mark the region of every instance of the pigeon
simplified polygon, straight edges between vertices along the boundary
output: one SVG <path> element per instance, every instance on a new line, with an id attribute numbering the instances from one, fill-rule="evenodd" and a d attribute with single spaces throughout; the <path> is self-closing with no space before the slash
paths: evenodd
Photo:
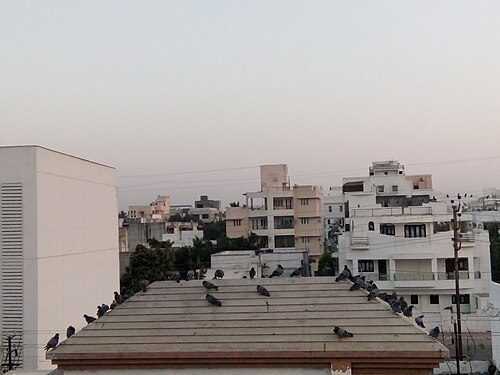
<path id="1" fill-rule="evenodd" d="M 374 299 L 380 295 L 380 290 L 377 288 L 375 288 L 371 290 L 367 297 L 369 302 L 370 301 L 373 299 Z"/>
<path id="2" fill-rule="evenodd" d="M 155 271 L 155 277 L 156 281 L 162 281 L 164 280 L 164 276 L 163 273 L 160 268 L 156 268 Z"/>
<path id="3" fill-rule="evenodd" d="M 110 310 L 112 310 L 116 307 L 118 306 L 116 302 L 114 301 L 113 301 L 110 306 Z"/>
<path id="4" fill-rule="evenodd" d="M 335 280 L 337 282 L 350 278 L 352 275 L 351 271 L 348 268 L 346 264 L 344 267 L 344 269 Z"/>
<path id="5" fill-rule="evenodd" d="M 89 316 L 85 314 L 83 316 L 88 324 L 93 322 L 97 319 L 95 317 Z"/>
<path id="6" fill-rule="evenodd" d="M 360 289 L 366 289 L 365 277 L 363 276 L 359 276 L 359 275 L 355 277 L 355 280 L 353 284 L 350 288 L 350 291 L 352 291 Z"/>
<path id="7" fill-rule="evenodd" d="M 419 327 L 424 328 L 425 328 L 425 326 L 423 322 L 423 319 L 424 315 L 420 315 L 415 318 L 415 322 Z"/>
<path id="8" fill-rule="evenodd" d="M 370 293 L 373 289 L 378 289 L 377 285 L 371 280 L 369 281 L 368 282 L 367 289 Z"/>
<path id="9" fill-rule="evenodd" d="M 222 279 L 224 276 L 224 272 L 222 270 L 218 269 L 215 272 L 213 280 L 214 279 Z"/>
<path id="10" fill-rule="evenodd" d="M 106 304 L 102 303 L 104 304 L 101 304 L 101 307 L 104 313 L 107 313 L 105 312 L 109 311 L 110 307 Z"/>
<path id="11" fill-rule="evenodd" d="M 256 272 L 254 267 L 253 266 L 249 272 L 249 275 L 252 280 L 256 275 Z"/>
<path id="12" fill-rule="evenodd" d="M 333 330 L 333 334 L 334 333 L 340 337 L 353 337 L 353 334 L 342 328 L 337 326 L 335 326 Z"/>
<path id="13" fill-rule="evenodd" d="M 99 318 L 103 316 L 105 312 L 103 310 L 101 306 L 97 306 L 97 317 Z"/>
<path id="14" fill-rule="evenodd" d="M 191 270 L 188 270 L 186 274 L 186 276 L 185 280 L 187 281 L 195 279 L 195 271 Z"/>
<path id="15" fill-rule="evenodd" d="M 129 290 L 126 290 L 122 295 L 122 302 L 126 301 L 127 300 L 134 295 L 133 291 Z"/>
<path id="16" fill-rule="evenodd" d="M 429 336 L 435 339 L 439 336 L 440 331 L 439 326 L 434 327 L 429 333 Z"/>
<path id="17" fill-rule="evenodd" d="M 221 301 L 217 299 L 217 298 L 212 295 L 207 293 L 206 295 L 206 299 L 210 304 L 221 307 L 222 305 Z"/>
<path id="18" fill-rule="evenodd" d="M 269 277 L 269 278 L 278 277 L 282 275 L 284 271 L 283 267 L 282 266 L 278 264 L 276 269 L 273 271 Z"/>
<path id="19" fill-rule="evenodd" d="M 488 373 L 488 374 L 493 375 L 497 373 L 497 368 L 492 361 L 489 361 L 489 365 L 487 369 Z"/>
<path id="20" fill-rule="evenodd" d="M 58 345 L 59 339 L 59 335 L 57 332 L 47 343 L 44 348 L 45 351 L 47 351 L 54 348 Z"/>
<path id="21" fill-rule="evenodd" d="M 147 287 L 149 284 L 149 280 L 145 279 L 140 279 L 138 283 L 139 283 L 139 286 L 141 290 L 145 293 L 147 291 Z"/>
<path id="22" fill-rule="evenodd" d="M 205 288 L 205 289 L 210 290 L 218 290 L 218 287 L 212 283 L 208 281 L 204 280 L 203 281 L 202 283 Z"/>
<path id="23" fill-rule="evenodd" d="M 257 288 L 256 288 L 259 293 L 264 296 L 270 297 L 270 294 L 266 288 L 260 285 L 257 285 Z"/>
<path id="24" fill-rule="evenodd" d="M 121 295 L 116 291 L 114 293 L 114 300 L 116 304 L 116 305 L 120 305 L 123 301 L 123 299 Z"/>
<path id="25" fill-rule="evenodd" d="M 398 300 L 394 300 L 390 305 L 391 308 L 394 313 L 400 313 L 402 312 L 401 307 L 401 302 Z"/>
<path id="26" fill-rule="evenodd" d="M 181 277 L 179 272 L 175 271 L 171 276 L 171 278 L 170 279 L 177 282 L 177 283 L 181 283 L 180 282 Z"/>
<path id="27" fill-rule="evenodd" d="M 408 304 L 404 298 L 405 297 L 400 297 L 399 300 L 401 303 L 401 309 L 403 310 L 407 308 L 408 306 Z"/>
<path id="28" fill-rule="evenodd" d="M 299 267 L 293 271 L 290 275 L 290 277 L 301 276 L 303 275 L 303 267 L 301 267 L 303 266 Z"/>
<path id="29" fill-rule="evenodd" d="M 404 316 L 408 317 L 412 317 L 412 310 L 414 307 L 414 305 L 409 305 L 411 306 L 408 306 L 402 310 Z"/>
<path id="30" fill-rule="evenodd" d="M 69 325 L 66 331 L 66 337 L 68 338 L 72 336 L 75 332 L 76 331 L 74 327 L 70 325 L 70 327 Z"/>

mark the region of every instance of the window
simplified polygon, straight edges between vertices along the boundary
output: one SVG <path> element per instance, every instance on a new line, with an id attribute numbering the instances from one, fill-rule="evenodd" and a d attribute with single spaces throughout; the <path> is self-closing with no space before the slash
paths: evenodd
<path id="1" fill-rule="evenodd" d="M 341 205 L 339 205 L 339 212 L 343 212 L 343 206 Z"/>
<path id="2" fill-rule="evenodd" d="M 449 258 L 445 259 L 445 270 L 447 274 L 448 272 L 448 278 L 454 278 L 454 258 Z M 468 271 L 468 258 L 458 258 L 458 270 L 461 271 Z"/>
<path id="3" fill-rule="evenodd" d="M 460 298 L 460 304 L 470 304 L 470 295 L 468 294 L 460 294 L 459 300 Z M 456 304 L 456 295 L 452 295 L 452 304 Z"/>
<path id="4" fill-rule="evenodd" d="M 310 241 L 309 237 L 301 237 L 301 242 L 304 243 L 309 243 L 309 239 Z"/>
<path id="5" fill-rule="evenodd" d="M 395 236 L 395 226 L 392 224 L 380 224 L 380 234 Z"/>
<path id="6" fill-rule="evenodd" d="M 409 225 L 405 225 L 405 237 L 407 238 L 426 237 L 426 231 L 425 224 L 407 224 Z"/>
<path id="7" fill-rule="evenodd" d="M 398 192 L 398 186 L 396 185 L 392 185 L 392 192 Z"/>
<path id="8" fill-rule="evenodd" d="M 202 215 L 202 219 L 209 219 L 209 214 L 202 214 L 201 217 Z"/>
<path id="9" fill-rule="evenodd" d="M 377 190 L 379 193 L 383 193 L 385 189 L 384 190 L 384 185 L 378 185 L 377 188 Z"/>
<path id="10" fill-rule="evenodd" d="M 371 221 L 368 223 L 368 227 L 369 231 L 374 231 L 374 225 L 373 221 Z"/>
<path id="11" fill-rule="evenodd" d="M 374 272 L 374 262 L 371 260 L 359 260 L 358 263 L 358 268 L 360 272 Z"/>
<path id="12" fill-rule="evenodd" d="M 327 219 L 327 224 L 330 225 L 331 223 L 331 219 Z"/>
<path id="13" fill-rule="evenodd" d="M 241 226 L 242 222 L 242 221 L 241 219 L 237 219 L 233 221 L 233 226 Z"/>
<path id="14" fill-rule="evenodd" d="M 309 205 L 309 199 L 307 198 L 301 198 L 300 200 L 300 204 L 303 205 Z"/>
<path id="15" fill-rule="evenodd" d="M 439 304 L 439 295 L 430 295 L 430 304 Z"/>
<path id="16" fill-rule="evenodd" d="M 332 206 L 329 206 L 328 208 L 329 212 L 332 212 Z"/>
<path id="17" fill-rule="evenodd" d="M 301 224 L 309 224 L 309 218 L 306 217 L 304 218 L 305 217 L 301 218 Z"/>
<path id="18" fill-rule="evenodd" d="M 468 259 L 466 258 L 459 258 L 458 261 L 458 270 L 461 271 L 467 271 L 468 269 Z"/>
<path id="19" fill-rule="evenodd" d="M 410 298 L 410 303 L 413 305 L 415 305 L 419 303 L 418 299 L 418 295 L 411 295 Z"/>

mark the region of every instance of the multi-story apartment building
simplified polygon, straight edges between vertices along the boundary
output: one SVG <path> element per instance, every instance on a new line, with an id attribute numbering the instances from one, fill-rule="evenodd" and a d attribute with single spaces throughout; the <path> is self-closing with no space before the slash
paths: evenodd
<path id="1" fill-rule="evenodd" d="M 288 168 L 286 164 L 260 166 L 261 190 L 257 192 L 245 192 L 246 202 L 242 207 L 229 207 L 226 212 L 226 230 L 228 238 L 235 238 L 253 233 L 258 236 L 258 245 L 262 248 L 307 250 L 313 259 L 317 258 L 323 253 L 322 208 L 322 191 L 320 187 L 311 185 L 291 186 L 288 175 Z"/>
<path id="2" fill-rule="evenodd" d="M 0 147 L 0 336 L 2 340 L 2 364 L 7 356 L 6 338 L 13 335 L 12 361 L 29 371 L 51 368 L 50 362 L 45 359 L 44 345 L 57 331 L 60 335 L 60 341 L 64 340 L 66 328 L 71 324 L 79 331 L 85 324 L 82 313 L 94 314 L 97 304 L 111 302 L 114 291 L 119 289 L 118 236 L 117 214 L 116 173 L 114 168 L 37 146 L 17 146 L 11 147 Z"/>
<path id="3" fill-rule="evenodd" d="M 148 222 L 157 222 L 167 220 L 171 212 L 170 197 L 166 196 L 159 195 L 154 202 L 152 202 L 148 205 L 129 206 L 128 214 L 128 218 L 145 223 Z"/>
<path id="4" fill-rule="evenodd" d="M 431 175 L 405 176 L 404 166 L 394 161 L 373 163 L 369 170 L 369 176 L 358 178 L 345 178 L 343 185 L 345 220 L 344 232 L 339 239 L 339 266 L 348 265 L 355 273 L 359 273 L 376 282 L 380 289 L 391 291 L 395 290 L 415 306 L 415 313 L 426 315 L 427 320 L 451 330 L 449 310 L 443 313 L 444 308 L 455 304 L 454 261 L 451 225 L 452 214 L 451 199 L 438 199 L 433 195 Z M 465 321 L 471 330 L 488 330 L 477 319 L 469 317 L 474 313 L 480 314 L 487 302 L 490 274 L 489 240 L 487 232 L 473 227 L 470 215 L 463 213 L 461 217 L 461 249 L 459 253 L 459 264 L 461 293 L 460 300 Z"/>

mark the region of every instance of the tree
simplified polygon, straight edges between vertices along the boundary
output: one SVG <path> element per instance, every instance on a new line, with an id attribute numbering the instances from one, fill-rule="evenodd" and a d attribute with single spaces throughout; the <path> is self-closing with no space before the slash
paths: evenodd
<path id="1" fill-rule="evenodd" d="M 224 221 L 222 220 L 218 220 L 220 221 L 215 221 L 210 223 L 204 224 L 203 229 L 203 238 L 206 240 L 214 240 L 218 241 L 226 237 L 226 225 Z"/>
<path id="2" fill-rule="evenodd" d="M 500 282 L 500 223 L 495 222 L 487 224 L 487 228 L 489 232 L 490 246 L 491 275 L 492 281 L 496 282 Z"/>
<path id="3" fill-rule="evenodd" d="M 331 276 L 335 275 L 335 269 L 338 268 L 336 263 L 338 263 L 337 259 L 334 259 L 331 252 L 325 252 L 318 260 L 318 273 L 317 271 L 318 276 Z"/>
<path id="4" fill-rule="evenodd" d="M 327 235 L 325 239 L 325 251 L 330 252 L 337 252 L 338 250 L 338 236 L 342 233 L 341 230 L 341 225 L 339 220 L 335 220 L 332 224 L 329 225 L 329 228 L 327 232 Z"/>

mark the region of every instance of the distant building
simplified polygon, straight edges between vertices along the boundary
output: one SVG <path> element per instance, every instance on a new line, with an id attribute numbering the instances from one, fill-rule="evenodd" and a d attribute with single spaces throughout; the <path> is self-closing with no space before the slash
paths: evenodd
<path id="1" fill-rule="evenodd" d="M 450 320 L 450 312 L 444 308 L 455 304 L 454 263 L 454 252 L 451 239 L 453 235 L 451 228 L 452 211 L 450 199 L 439 199 L 434 196 L 431 175 L 406 176 L 404 166 L 395 161 L 374 162 L 369 169 L 369 176 L 344 178 L 343 185 L 345 216 L 344 232 L 339 237 L 339 266 L 347 265 L 355 273 L 359 273 L 376 282 L 380 289 L 390 291 L 395 290 L 415 307 L 414 314 L 424 314 L 429 324 L 440 325 L 447 331 L 453 330 Z M 490 271 L 489 240 L 488 233 L 473 226 L 471 214 L 463 213 L 461 217 L 461 249 L 459 255 L 459 263 L 461 291 L 460 302 L 464 320 L 471 331 L 483 332 L 488 329 L 486 321 L 477 317 L 484 316 L 484 308 L 488 302 Z"/>
<path id="2" fill-rule="evenodd" d="M 144 223 L 151 222 L 158 222 L 166 220 L 170 215 L 171 209 L 170 200 L 170 196 L 165 196 L 159 195 L 154 202 L 152 202 L 148 205 L 129 206 L 128 215 L 128 219 Z"/>
<path id="3" fill-rule="evenodd" d="M 208 199 L 208 196 L 204 195 L 200 195 L 200 200 L 196 200 L 194 208 L 198 209 L 203 208 L 211 208 L 215 209 L 218 211 L 222 210 L 221 209 L 221 201 L 219 200 L 214 200 Z"/>
<path id="4" fill-rule="evenodd" d="M 319 186 L 307 185 L 297 185 L 291 186 L 288 175 L 288 168 L 286 164 L 260 166 L 261 186 L 261 191 L 245 193 L 246 201 L 242 207 L 229 207 L 226 211 L 226 233 L 229 238 L 236 238 L 242 236 L 247 236 L 251 233 L 257 234 L 257 242 L 259 247 L 273 249 L 286 249 L 307 250 L 313 259 L 317 259 L 323 252 L 322 190 Z"/>
<path id="5" fill-rule="evenodd" d="M 161 237 L 162 241 L 170 241 L 173 248 L 179 248 L 185 246 L 193 246 L 193 240 L 197 238 L 202 239 L 203 237 L 203 230 L 198 228 L 198 223 L 190 221 L 190 222 L 166 222 L 165 233 Z"/>
<path id="6" fill-rule="evenodd" d="M 44 345 L 57 331 L 64 340 L 66 329 L 70 324 L 80 330 L 85 324 L 82 313 L 94 314 L 97 304 L 111 300 L 114 291 L 119 289 L 118 239 L 116 183 L 116 173 L 114 168 L 38 146 L 0 147 L 0 336 L 2 340 L 2 364 L 6 361 L 6 338 L 13 334 L 13 361 L 28 371 L 51 368 L 50 362 L 45 359 Z"/>

